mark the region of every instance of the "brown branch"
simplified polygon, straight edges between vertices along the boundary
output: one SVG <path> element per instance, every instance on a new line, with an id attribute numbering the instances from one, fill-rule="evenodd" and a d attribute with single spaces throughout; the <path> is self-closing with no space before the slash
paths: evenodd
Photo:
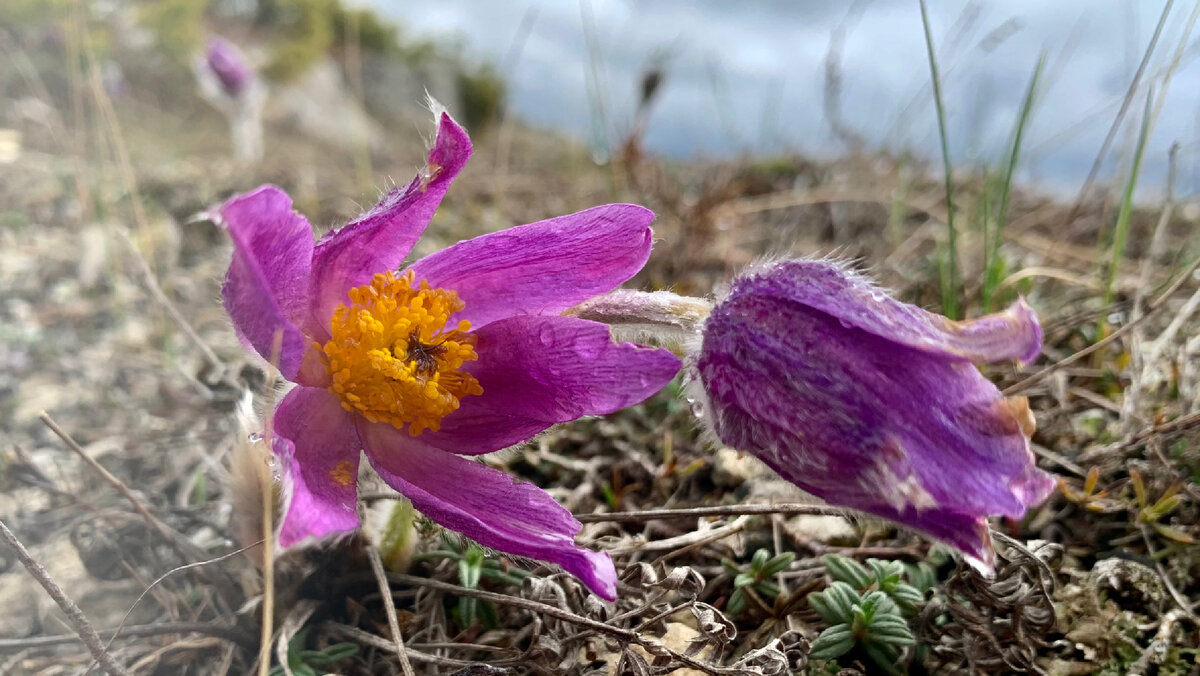
<path id="1" fill-rule="evenodd" d="M 4 523 L 0 520 L 0 539 L 11 548 L 28 571 L 39 583 L 62 610 L 81 641 L 85 644 L 101 667 L 114 676 L 125 676 L 130 673 L 115 661 L 105 649 L 100 638 L 82 611 L 53 580 L 45 569 L 28 551 Z"/>
<path id="2" fill-rule="evenodd" d="M 472 589 L 432 579 L 392 572 L 387 572 L 387 579 L 394 582 L 446 592 L 461 596 L 472 597 L 498 604 L 513 606 L 552 617 L 585 627 L 619 640 L 630 642 L 641 643 L 640 639 L 635 632 L 606 624 L 557 607 L 523 598 L 476 589 Z"/>
<path id="3" fill-rule="evenodd" d="M 583 523 L 605 522 L 624 523 L 635 523 L 660 519 L 691 518 L 710 516 L 769 515 L 823 515 L 844 516 L 847 510 L 824 505 L 789 503 L 759 505 L 730 505 L 686 508 L 588 514 L 575 514 L 576 519 Z"/>
<path id="4" fill-rule="evenodd" d="M 127 639 L 193 633 L 202 634 L 223 639 L 246 649 L 254 649 L 256 646 L 250 635 L 242 629 L 234 626 L 211 623 L 169 622 L 141 625 L 133 625 L 120 629 L 121 639 Z M 0 653 L 18 652 L 23 650 L 55 647 L 76 642 L 78 637 L 67 635 L 59 636 L 41 636 L 26 638 L 0 638 Z M 97 634 L 103 639 L 114 637 L 118 629 L 97 630 Z"/>
<path id="5" fill-rule="evenodd" d="M 367 546 L 366 551 L 373 572 L 379 585 L 393 644 L 392 648 L 395 652 L 400 663 L 404 676 L 415 676 L 413 669 L 409 661 L 399 625 L 394 601 L 383 565 L 377 548 L 373 546 Z"/>
<path id="6" fill-rule="evenodd" d="M 185 550 L 167 526 L 150 512 L 145 506 L 122 481 L 110 473 L 106 468 L 93 458 L 43 410 L 39 416 L 42 422 L 88 465 L 127 499 L 152 529 L 172 548 L 182 561 L 190 563 L 193 558 L 192 553 Z"/>

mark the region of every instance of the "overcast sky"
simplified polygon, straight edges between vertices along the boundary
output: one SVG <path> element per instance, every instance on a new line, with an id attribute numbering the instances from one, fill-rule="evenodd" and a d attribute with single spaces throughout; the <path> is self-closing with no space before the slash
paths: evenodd
<path id="1" fill-rule="evenodd" d="M 667 81 L 649 122 L 646 142 L 650 149 L 677 157 L 792 151 L 834 155 L 847 147 L 833 133 L 824 111 L 826 62 L 834 36 L 842 33 L 840 111 L 845 123 L 869 144 L 936 157 L 939 146 L 921 18 L 917 0 L 861 0 L 857 3 L 814 0 L 441 0 L 423 3 L 375 0 L 413 36 L 455 36 L 467 53 L 507 67 L 514 111 L 528 121 L 561 130 L 596 144 L 599 136 L 589 100 L 589 70 L 594 62 L 607 113 L 607 134 L 615 137 L 630 126 L 641 71 L 658 57 L 667 60 Z M 1010 137 L 1024 91 L 1042 50 L 1047 53 L 1042 92 L 1029 132 L 1023 178 L 1052 192 L 1077 187 L 1086 175 L 1113 120 L 1165 5 L 1155 0 L 937 0 L 930 9 L 948 115 L 952 153 L 959 164 L 996 164 Z M 1188 41 L 1147 149 L 1143 184 L 1151 193 L 1162 189 L 1169 145 L 1181 142 L 1180 189 L 1189 193 L 1200 187 L 1200 51 L 1194 33 Z M 1147 84 L 1160 91 L 1164 74 L 1181 41 L 1194 3 L 1178 2 L 1172 10 L 1106 172 L 1128 148 L 1144 109 Z M 590 59 L 585 20 L 590 20 L 595 60 Z M 532 26 L 524 40 L 518 40 L 524 22 Z"/>

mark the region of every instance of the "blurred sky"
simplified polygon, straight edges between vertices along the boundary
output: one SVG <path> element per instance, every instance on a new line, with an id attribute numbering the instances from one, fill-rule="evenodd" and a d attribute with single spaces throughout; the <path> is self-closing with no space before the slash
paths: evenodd
<path id="1" fill-rule="evenodd" d="M 513 111 L 530 122 L 559 129 L 595 143 L 598 135 L 589 81 L 594 66 L 607 117 L 607 135 L 618 136 L 630 127 L 642 71 L 657 58 L 666 59 L 667 81 L 648 124 L 648 148 L 679 158 L 793 150 L 822 155 L 835 155 L 848 147 L 834 135 L 824 110 L 826 63 L 835 36 L 842 34 L 840 116 L 869 146 L 911 151 L 936 159 L 939 148 L 921 16 L 917 0 L 861 0 L 853 3 L 816 0 L 441 0 L 426 2 L 374 1 L 416 37 L 457 36 L 466 53 L 496 62 L 510 81 Z M 929 4 L 948 115 L 950 145 L 957 164 L 997 166 L 1010 137 L 1026 86 L 1041 51 L 1047 54 L 1042 91 L 1024 147 L 1023 181 L 1047 192 L 1067 194 L 1082 183 L 1113 120 L 1165 6 L 1159 0 L 932 0 Z M 1170 144 L 1181 142 L 1179 188 L 1186 195 L 1200 190 L 1200 30 L 1188 39 L 1148 147 L 1140 194 L 1162 193 Z M 1157 93 L 1196 4 L 1176 2 L 1103 174 L 1109 175 L 1130 150 L 1145 105 L 1147 84 Z"/>

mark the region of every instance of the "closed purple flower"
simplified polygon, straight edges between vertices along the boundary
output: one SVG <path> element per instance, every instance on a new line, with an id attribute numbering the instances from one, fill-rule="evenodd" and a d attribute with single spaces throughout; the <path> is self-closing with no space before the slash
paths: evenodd
<path id="1" fill-rule="evenodd" d="M 678 359 L 668 351 L 612 341 L 606 325 L 560 314 L 567 308 L 622 284 L 642 267 L 651 251 L 651 212 L 635 205 L 612 204 L 459 242 L 394 274 L 428 223 L 448 187 L 472 152 L 467 134 L 444 112 L 426 166 L 408 186 L 391 191 L 373 208 L 314 244 L 309 223 L 292 210 L 289 196 L 271 185 L 229 200 L 212 214 L 231 234 L 235 249 L 222 294 L 240 338 L 298 385 L 287 393 L 273 415 L 274 449 L 287 473 L 291 495 L 280 533 L 281 545 L 354 529 L 358 524 L 356 483 L 361 449 L 379 475 L 432 520 L 501 552 L 560 564 L 605 599 L 615 597 L 616 577 L 611 557 L 573 544 L 581 523 L 543 490 L 462 456 L 484 454 L 517 444 L 554 425 L 584 416 L 609 413 L 639 402 L 665 385 L 679 369 Z"/>
<path id="2" fill-rule="evenodd" d="M 738 276 L 707 320 L 694 368 L 716 436 L 728 446 L 754 454 L 787 480 L 834 505 L 848 507 L 908 525 L 956 547 L 987 568 L 994 562 L 985 517 L 998 514 L 1018 518 L 1052 491 L 1054 480 L 1036 467 L 1027 442 L 1034 421 L 1024 398 L 1006 399 L 971 363 L 1016 359 L 1027 363 L 1039 355 L 1042 334 L 1034 312 L 1022 301 L 1002 313 L 960 323 L 897 301 L 842 265 L 826 261 L 792 260 L 764 264 Z"/>
<path id="3" fill-rule="evenodd" d="M 214 37 L 209 42 L 205 52 L 205 63 L 210 72 L 215 76 L 225 94 L 231 98 L 237 98 L 247 89 L 253 76 L 243 56 L 238 49 L 228 42 L 218 37 Z"/>

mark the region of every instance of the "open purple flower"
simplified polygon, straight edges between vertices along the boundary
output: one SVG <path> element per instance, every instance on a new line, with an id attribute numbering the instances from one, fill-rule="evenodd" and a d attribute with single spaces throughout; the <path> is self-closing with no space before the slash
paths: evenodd
<path id="1" fill-rule="evenodd" d="M 1034 422 L 1024 398 L 1006 399 L 975 367 L 972 361 L 1034 360 L 1040 351 L 1042 333 L 1033 311 L 1022 301 L 1002 313 L 960 323 L 897 301 L 844 267 L 828 261 L 792 260 L 766 264 L 739 275 L 707 319 L 694 368 L 716 436 L 727 445 L 756 455 L 786 479 L 832 504 L 849 507 L 911 526 L 960 549 L 978 563 L 990 568 L 994 559 L 985 517 L 999 513 L 1016 519 L 1049 494 L 1055 485 L 1050 476 L 1036 467 L 1027 443 Z"/>
<path id="2" fill-rule="evenodd" d="M 612 204 L 459 242 L 396 272 L 472 151 L 467 134 L 444 112 L 426 165 L 408 186 L 389 192 L 378 205 L 314 244 L 309 222 L 292 210 L 289 196 L 271 185 L 229 200 L 211 215 L 230 232 L 235 249 L 222 294 L 240 338 L 298 385 L 287 393 L 273 415 L 273 442 L 292 492 L 279 536 L 282 545 L 357 528 L 357 479 L 361 449 L 379 475 L 432 520 L 498 551 L 559 564 L 607 600 L 615 597 L 616 577 L 611 557 L 574 545 L 581 524 L 546 492 L 460 455 L 479 455 L 515 445 L 554 425 L 588 415 L 609 413 L 639 402 L 665 385 L 679 369 L 679 360 L 668 351 L 612 341 L 606 325 L 560 314 L 575 304 L 620 285 L 642 268 L 651 250 L 651 212 L 635 205 Z"/>

